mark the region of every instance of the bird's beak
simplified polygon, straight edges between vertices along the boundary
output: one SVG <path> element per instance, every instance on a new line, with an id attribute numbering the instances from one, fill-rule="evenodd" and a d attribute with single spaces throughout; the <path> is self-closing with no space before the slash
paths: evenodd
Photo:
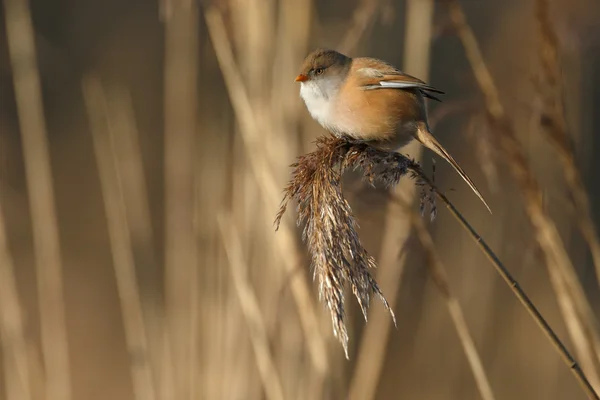
<path id="1" fill-rule="evenodd" d="M 308 77 L 306 75 L 302 74 L 301 74 L 299 75 L 295 78 L 296 83 L 297 82 L 304 82 L 308 80 Z"/>

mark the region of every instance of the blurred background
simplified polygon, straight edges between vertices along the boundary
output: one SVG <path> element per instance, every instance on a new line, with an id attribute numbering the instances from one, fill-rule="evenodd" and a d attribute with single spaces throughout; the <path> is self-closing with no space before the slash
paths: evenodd
<path id="1" fill-rule="evenodd" d="M 347 295 L 349 361 L 333 332 L 329 313 L 320 299 L 292 206 L 277 233 L 272 223 L 296 157 L 314 149 L 314 140 L 324 132 L 307 113 L 294 80 L 302 59 L 315 47 L 332 47 L 350 55 L 382 58 L 446 92 L 442 103 L 430 104 L 430 119 L 435 134 L 479 186 L 494 212 L 490 215 L 447 164 L 438 161 L 434 179 L 510 270 L 578 361 L 597 391 L 600 387 L 598 242 L 600 149 L 600 3 L 595 0 L 439 0 L 176 0 L 146 1 L 2 0 L 0 13 L 0 281 L 1 399 L 93 400 L 108 399 L 586 399 L 570 371 L 470 237 L 441 204 L 436 220 L 422 219 L 435 244 L 428 247 L 415 235 L 409 214 L 390 202 L 388 191 L 363 184 L 358 171 L 345 176 L 345 193 L 359 221 L 361 239 L 380 266 L 373 271 L 399 322 L 396 329 L 379 301 L 373 301 L 366 324 L 350 291 Z M 463 11 L 493 78 L 526 164 L 524 174 L 514 173 L 518 158 L 497 141 L 499 135 L 466 55 L 456 10 Z M 431 255 L 445 271 L 451 300 L 430 277 Z M 415 146 L 404 150 L 431 172 L 433 154 Z M 410 197 L 414 191 L 414 182 L 407 179 L 395 191 Z"/>

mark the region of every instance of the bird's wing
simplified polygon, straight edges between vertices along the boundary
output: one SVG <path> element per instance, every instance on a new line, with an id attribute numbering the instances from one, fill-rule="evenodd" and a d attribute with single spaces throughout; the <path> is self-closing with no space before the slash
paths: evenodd
<path id="1" fill-rule="evenodd" d="M 364 90 L 383 89 L 408 89 L 415 88 L 419 89 L 424 96 L 438 101 L 442 101 L 429 92 L 444 94 L 444 92 L 429 85 L 417 78 L 402 72 L 391 65 L 379 60 L 363 58 L 359 64 L 356 72 L 360 77 L 360 85 Z"/>

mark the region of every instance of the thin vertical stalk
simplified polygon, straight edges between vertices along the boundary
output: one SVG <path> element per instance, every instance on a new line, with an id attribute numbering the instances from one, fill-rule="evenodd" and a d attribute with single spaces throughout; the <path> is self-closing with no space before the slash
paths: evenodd
<path id="1" fill-rule="evenodd" d="M 358 4 L 353 14 L 353 24 L 337 47 L 339 52 L 347 53 L 353 50 L 368 30 L 375 22 L 378 12 L 380 12 L 380 0 L 361 0 L 359 6 Z"/>
<path id="2" fill-rule="evenodd" d="M 159 344 L 164 333 L 164 306 L 162 293 L 160 264 L 156 255 L 151 216 L 138 131 L 130 92 L 122 87 L 107 84 L 105 96 L 106 111 L 110 119 L 109 135 L 116 169 L 118 175 L 131 243 L 131 247 L 136 267 L 137 283 L 147 339 L 149 355 L 155 384 L 162 363 L 159 348 Z"/>
<path id="3" fill-rule="evenodd" d="M 111 141 L 110 134 L 111 124 L 108 113 L 105 95 L 100 82 L 93 78 L 87 78 L 82 85 L 89 116 L 101 186 L 103 195 L 109 235 L 118 291 L 121 304 L 126 341 L 131 360 L 130 364 L 135 398 L 139 400 L 155 400 L 156 396 L 148 346 L 146 330 L 144 322 L 136 275 L 134 258 L 132 250 L 130 233 L 126 217 L 122 183 L 116 168 L 114 149 L 114 145 Z"/>
<path id="4" fill-rule="evenodd" d="M 284 396 L 280 377 L 271 352 L 265 323 L 256 294 L 247 277 L 248 267 L 244 260 L 242 248 L 238 232 L 230 216 L 221 214 L 218 221 L 221 235 L 224 245 L 236 293 L 250 332 L 250 338 L 253 346 L 258 368 L 267 399 L 272 400 L 283 400 Z"/>
<path id="5" fill-rule="evenodd" d="M 7 400 L 32 400 L 32 382 L 28 352 L 28 343 L 24 331 L 23 324 L 24 314 L 21 305 L 15 276 L 13 259 L 9 247 L 6 232 L 6 228 L 2 209 L 0 209 L 0 339 L 2 343 L 3 366 Z"/>
<path id="6" fill-rule="evenodd" d="M 374 398 L 384 363 L 390 328 L 390 319 L 384 309 L 380 307 L 372 310 L 360 344 L 357 361 L 349 391 L 349 398 L 353 400 L 363 399 L 369 400 Z M 404 60 L 404 70 L 426 81 L 429 73 L 430 44 L 432 35 L 434 0 L 407 0 Z M 411 222 L 409 218 L 400 219 L 392 217 L 397 211 L 397 204 L 389 202 L 378 270 L 377 280 L 383 283 L 382 288 L 390 305 L 395 305 L 406 260 L 404 252 L 398 259 L 398 250 L 404 246 L 411 234 Z M 394 190 L 398 193 L 405 193 L 408 202 L 413 203 L 415 196 L 415 187 L 412 181 L 404 178 Z M 405 150 L 418 160 L 423 152 L 417 143 L 412 143 Z"/>
<path id="7" fill-rule="evenodd" d="M 34 32 L 28 0 L 4 0 L 8 45 L 14 83 L 18 115 L 23 142 L 24 158 L 32 220 L 37 273 L 38 291 L 41 326 L 41 337 L 46 376 L 46 400 L 69 400 L 71 396 L 71 384 L 66 321 L 63 288 L 62 263 L 50 161 L 39 73 L 37 66 Z"/>
<path id="8" fill-rule="evenodd" d="M 275 26 L 276 24 L 273 57 L 269 81 L 269 91 L 263 94 L 263 103 L 251 102 L 255 110 L 263 109 L 267 112 L 268 136 L 264 141 L 266 151 L 275 179 L 280 182 L 289 174 L 289 161 L 298 154 L 302 134 L 299 128 L 303 109 L 298 94 L 298 87 L 291 79 L 290 72 L 296 70 L 301 61 L 305 57 L 310 40 L 315 5 L 312 0 L 280 0 L 274 1 L 273 7 L 276 11 Z M 287 388 L 295 393 L 297 398 L 322 398 L 324 385 L 331 371 L 318 368 L 306 368 L 304 361 L 299 359 L 289 359 L 288 354 L 297 350 L 298 342 L 303 336 L 303 331 L 294 327 L 303 325 L 296 315 L 289 315 L 287 321 L 279 321 L 272 327 L 278 330 L 276 354 L 276 359 L 281 367 L 280 375 L 283 382 L 295 382 Z M 280 268 L 280 255 L 275 254 L 272 264 L 280 273 L 285 282 L 290 273 Z M 273 285 L 273 290 L 270 294 L 275 299 L 280 298 L 280 289 Z M 291 310 L 297 305 L 282 305 Z M 271 246 L 269 229 L 267 236 L 269 246 Z M 265 209 L 267 215 L 271 215 L 272 211 Z M 263 36 L 270 32 L 264 29 Z"/>
<path id="9" fill-rule="evenodd" d="M 130 92 L 123 87 L 107 86 L 106 93 L 108 113 L 111 117 L 111 139 L 115 153 L 115 160 L 122 184 L 125 205 L 131 234 L 132 244 L 136 261 L 145 266 L 142 271 L 138 271 L 140 282 L 140 296 L 144 307 L 148 309 L 148 317 L 154 319 L 162 315 L 161 290 L 158 282 L 160 278 L 160 263 L 157 257 L 155 247 L 155 241 L 145 176 L 139 135 Z"/>
<path id="10" fill-rule="evenodd" d="M 409 205 L 404 198 L 399 200 L 406 210 L 417 235 L 425 251 L 428 266 L 431 278 L 445 301 L 451 318 L 456 330 L 464 352 L 472 372 L 482 400 L 494 400 L 495 397 L 481 359 L 476 347 L 472 336 L 466 322 L 462 308 L 457 298 L 453 295 L 451 291 L 446 268 L 439 258 L 432 238 L 426 228 L 422 218 L 410 209 Z"/>
<path id="11" fill-rule="evenodd" d="M 187 0 L 169 0 L 167 6 L 165 25 L 165 64 L 164 79 L 165 157 L 164 161 L 165 185 L 165 251 L 166 307 L 168 315 L 169 339 L 174 369 L 174 397 L 178 400 L 194 399 L 197 359 L 197 338 L 193 315 L 198 312 L 194 292 L 198 290 L 198 270 L 194 226 L 194 144 L 198 121 L 196 117 L 198 109 L 197 86 L 199 55 L 198 2 Z"/>

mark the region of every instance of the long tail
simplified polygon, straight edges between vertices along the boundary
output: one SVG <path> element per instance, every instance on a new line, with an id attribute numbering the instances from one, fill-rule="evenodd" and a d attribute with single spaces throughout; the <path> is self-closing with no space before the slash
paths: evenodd
<path id="1" fill-rule="evenodd" d="M 416 139 L 426 147 L 433 151 L 449 163 L 470 187 L 477 196 L 483 203 L 491 214 L 491 209 L 473 182 L 466 173 L 430 132 L 426 127 L 420 127 L 417 131 Z"/>

